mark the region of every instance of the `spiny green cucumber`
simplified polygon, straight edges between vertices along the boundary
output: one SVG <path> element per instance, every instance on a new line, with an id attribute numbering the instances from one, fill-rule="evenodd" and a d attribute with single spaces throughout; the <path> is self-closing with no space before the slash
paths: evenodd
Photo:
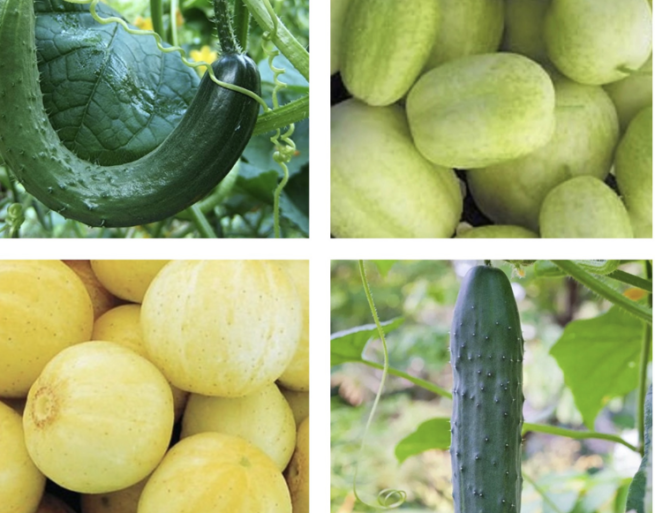
<path id="1" fill-rule="evenodd" d="M 470 270 L 464 279 L 456 303 L 451 332 L 451 361 L 454 375 L 451 452 L 453 492 L 455 513 L 519 513 L 522 481 L 521 467 L 522 387 L 523 342 L 519 314 L 509 280 L 501 270 L 487 266 L 476 266 Z"/>
<path id="2" fill-rule="evenodd" d="M 203 197 L 227 174 L 241 154 L 251 135 L 256 121 L 259 107 L 252 98 L 216 85 L 206 75 L 181 122 L 157 149 L 134 162 L 113 166 L 101 166 L 79 159 L 62 144 L 47 117 L 40 91 L 34 32 L 35 20 L 33 0 L 0 0 L 0 153 L 26 190 L 54 211 L 92 226 L 130 226 L 161 220 L 184 209 Z M 213 65 L 216 77 L 222 81 L 240 86 L 259 94 L 260 80 L 256 65 L 246 55 L 226 54 Z"/>

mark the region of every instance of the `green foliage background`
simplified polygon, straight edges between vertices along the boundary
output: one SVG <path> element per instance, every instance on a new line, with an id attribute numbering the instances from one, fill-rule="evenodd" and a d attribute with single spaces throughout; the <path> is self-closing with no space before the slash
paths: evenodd
<path id="1" fill-rule="evenodd" d="M 524 383 L 526 421 L 584 430 L 582 410 L 600 400 L 599 415 L 591 417 L 591 427 L 603 432 L 616 434 L 636 444 L 636 371 L 631 353 L 642 335 L 641 323 L 621 312 L 612 330 L 602 320 L 615 314 L 598 317 L 612 306 L 571 280 L 563 278 L 536 278 L 531 267 L 524 268 L 524 278 L 509 263 L 493 262 L 510 275 L 517 298 L 526 344 Z M 368 276 L 381 322 L 402 316 L 406 322 L 388 335 L 390 366 L 450 390 L 452 385 L 448 348 L 450 322 L 461 278 L 470 265 L 482 263 L 470 261 L 405 261 L 395 263 L 384 277 L 368 262 Z M 524 481 L 522 512 L 624 513 L 627 488 L 639 464 L 640 456 L 620 445 L 599 440 L 577 440 L 531 432 L 525 437 L 523 473 L 535 482 Z M 420 423 L 435 417 L 449 417 L 452 403 L 391 375 L 361 461 L 359 489 L 370 503 L 381 489 L 396 488 L 408 492 L 408 502 L 400 510 L 411 512 L 452 512 L 449 453 L 444 450 L 430 450 L 398 464 L 394 452 L 396 444 L 416 430 Z M 365 512 L 374 510 L 353 502 L 352 477 L 360 438 L 381 373 L 359 363 L 348 363 L 332 367 L 331 433 L 332 449 L 331 513 Z M 373 322 L 361 284 L 356 261 L 337 261 L 332 263 L 331 318 L 332 333 Z M 589 364 L 596 365 L 596 348 L 605 347 L 610 368 L 590 375 Z M 364 350 L 363 358 L 382 363 L 381 344 L 373 339 Z M 592 335 L 597 345 L 585 353 L 578 343 L 583 335 Z M 602 390 L 602 397 L 581 398 L 580 387 Z M 561 337 L 559 364 L 568 369 L 566 377 L 550 351 Z M 622 264 L 621 269 L 644 276 L 641 264 Z M 572 320 L 594 319 L 582 322 L 602 324 L 593 329 Z M 579 367 L 577 382 L 567 384 L 567 377 L 575 376 Z M 613 330 L 626 334 L 619 340 L 613 338 Z"/>

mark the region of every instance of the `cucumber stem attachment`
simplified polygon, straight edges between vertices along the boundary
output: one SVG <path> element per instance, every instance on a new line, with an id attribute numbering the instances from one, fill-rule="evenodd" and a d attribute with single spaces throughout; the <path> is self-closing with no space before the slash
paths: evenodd
<path id="1" fill-rule="evenodd" d="M 215 19 L 221 48 L 223 54 L 236 54 L 241 52 L 235 36 L 228 4 L 227 5 L 227 0 L 214 0 Z"/>

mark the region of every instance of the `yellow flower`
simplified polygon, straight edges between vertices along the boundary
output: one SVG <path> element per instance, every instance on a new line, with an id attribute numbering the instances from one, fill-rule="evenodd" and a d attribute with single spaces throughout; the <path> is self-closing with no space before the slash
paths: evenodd
<path id="1" fill-rule="evenodd" d="M 138 15 L 134 22 L 134 25 L 138 28 L 142 30 L 153 30 L 153 26 L 151 18 L 144 18 Z"/>
<path id="2" fill-rule="evenodd" d="M 212 50 L 208 45 L 204 45 L 200 50 L 191 50 L 190 55 L 193 60 L 197 62 L 203 61 L 211 63 L 216 59 L 218 55 L 216 51 Z M 207 69 L 204 68 L 198 68 L 198 69 L 202 77 Z"/>

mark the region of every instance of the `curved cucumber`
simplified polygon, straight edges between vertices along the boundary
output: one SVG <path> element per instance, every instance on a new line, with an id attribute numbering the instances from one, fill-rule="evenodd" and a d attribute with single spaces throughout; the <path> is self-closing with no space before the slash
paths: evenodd
<path id="1" fill-rule="evenodd" d="M 478 266 L 470 270 L 463 281 L 456 304 L 451 332 L 451 359 L 454 377 L 451 452 L 453 492 L 456 513 L 518 513 L 520 508 L 522 478 L 521 471 L 522 383 L 523 341 L 519 316 L 509 280 L 501 270 L 485 266 Z"/>
<path id="2" fill-rule="evenodd" d="M 26 190 L 50 208 L 67 217 L 95 226 L 130 226 L 152 222 L 166 218 L 188 207 L 208 193 L 230 170 L 241 154 L 253 131 L 259 108 L 254 100 L 244 95 L 216 85 L 207 76 L 202 80 L 197 93 L 180 123 L 158 148 L 134 162 L 113 166 L 100 166 L 80 159 L 63 145 L 49 122 L 43 103 L 36 57 L 33 0 L 0 0 L 0 102 L 4 109 L 0 114 L 0 153 Z M 225 55 L 213 65 L 216 77 L 225 82 L 238 85 L 259 94 L 260 80 L 256 65 L 245 55 Z"/>

